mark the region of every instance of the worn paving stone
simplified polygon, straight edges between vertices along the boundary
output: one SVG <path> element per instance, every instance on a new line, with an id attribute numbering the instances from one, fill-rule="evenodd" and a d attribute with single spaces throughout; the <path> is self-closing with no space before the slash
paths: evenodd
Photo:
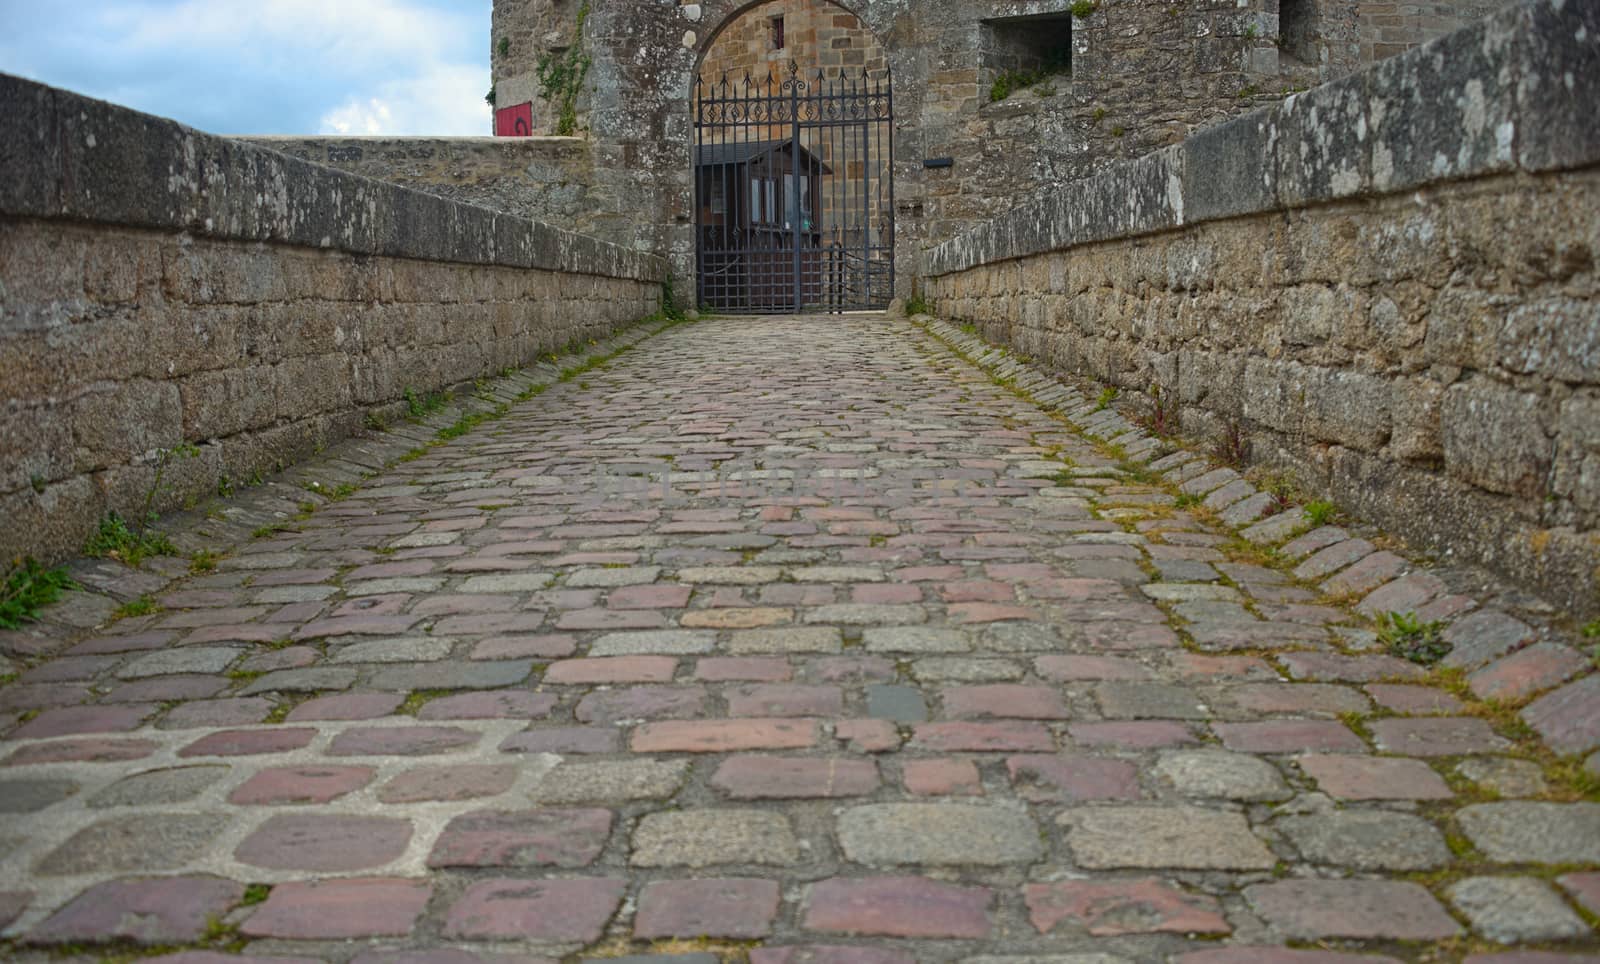
<path id="1" fill-rule="evenodd" d="M 492 879 L 472 883 L 448 911 L 442 931 L 446 938 L 473 940 L 501 940 L 591 943 L 598 939 L 621 902 L 627 884 L 624 880 L 608 878 L 566 878 L 558 879 Z"/>
<path id="2" fill-rule="evenodd" d="M 1161 932 L 1205 934 L 1226 934 L 1232 931 L 1215 898 L 1202 894 L 1187 893 L 1152 877 L 1126 881 L 1066 881 L 1043 884 L 1028 884 L 1023 891 L 1031 922 L 1040 933 L 1049 933 L 1065 920 L 1072 929 L 1081 928 L 1096 937 Z"/>
<path id="3" fill-rule="evenodd" d="M 838 840 L 847 859 L 872 866 L 890 866 L 904 864 L 998 866 L 1035 861 L 1043 855 L 1038 828 L 1024 811 L 996 806 L 960 803 L 906 803 L 859 806 L 847 810 L 838 817 Z"/>
<path id="4" fill-rule="evenodd" d="M 175 813 L 171 814 L 144 814 L 105 818 L 85 827 L 39 861 L 35 869 L 38 874 L 48 876 L 142 872 L 180 868 L 197 859 L 208 850 L 216 836 L 232 822 L 223 814 Z"/>
<path id="5" fill-rule="evenodd" d="M 1272 867 L 1277 859 L 1251 831 L 1242 814 L 1191 807 L 1110 806 L 1064 810 L 1056 821 L 1067 829 L 1067 845 L 1080 868 L 1259 870 Z"/>
<path id="6" fill-rule="evenodd" d="M 326 803 L 360 789 L 370 782 L 377 772 L 374 768 L 361 766 L 300 766 L 296 767 L 267 768 L 259 771 L 229 794 L 229 802 L 242 805 L 295 804 L 315 804 Z"/>
<path id="7" fill-rule="evenodd" d="M 719 765 L 710 782 L 712 786 L 730 798 L 739 800 L 849 797 L 871 794 L 879 785 L 877 765 L 870 760 L 831 758 L 804 758 L 743 755 L 728 758 Z"/>
<path id="8" fill-rule="evenodd" d="M 458 801 L 498 795 L 510 789 L 517 777 L 517 767 L 510 765 L 457 764 L 417 767 L 396 775 L 376 791 L 379 802 L 393 804 L 432 801 Z"/>
<path id="9" fill-rule="evenodd" d="M 1329 813 L 1289 816 L 1278 820 L 1275 825 L 1307 861 L 1368 871 L 1413 871 L 1437 868 L 1450 862 L 1451 856 L 1442 835 L 1430 822 L 1414 815 L 1373 811 L 1339 811 Z"/>
<path id="10" fill-rule="evenodd" d="M 855 935 L 912 938 L 956 938 L 979 939 L 989 936 L 992 926 L 988 912 L 994 898 L 989 888 L 951 884 L 915 877 L 830 878 L 811 885 L 800 925 L 807 930 Z"/>
<path id="11" fill-rule="evenodd" d="M 754 864 L 789 865 L 800 858 L 799 845 L 788 820 L 783 814 L 770 811 L 742 809 L 699 809 L 677 812 L 668 811 L 649 814 L 640 820 L 633 834 L 630 864 L 641 867 L 684 866 L 699 867 L 723 864 Z"/>
<path id="12" fill-rule="evenodd" d="M 146 771 L 124 777 L 98 791 L 86 800 L 88 806 L 96 808 L 155 805 L 182 803 L 193 799 L 228 774 L 229 768 L 225 766 L 190 766 Z"/>
<path id="13" fill-rule="evenodd" d="M 1600 803 L 1503 802 L 1478 804 L 1462 808 L 1456 815 L 1459 825 L 1470 841 L 1491 861 L 1502 863 L 1600 863 Z"/>
<path id="14" fill-rule="evenodd" d="M 645 939 L 668 938 L 702 938 L 748 940 L 765 937 L 770 933 L 780 900 L 779 883 L 773 880 L 738 878 L 708 878 L 710 879 L 653 881 L 645 885 L 641 892 L 633 930 L 635 937 Z"/>
<path id="15" fill-rule="evenodd" d="M 91 886 L 28 932 L 28 940 L 41 943 L 94 943 L 124 940 L 144 944 L 177 944 L 195 941 L 205 935 L 212 920 L 219 919 L 244 896 L 244 885 L 215 877 L 169 877 L 110 881 Z"/>
<path id="16" fill-rule="evenodd" d="M 409 820 L 387 817 L 313 813 L 287 813 L 270 817 L 235 848 L 234 857 L 242 863 L 269 869 L 309 872 L 344 872 L 373 869 L 390 863 L 402 855 L 414 831 Z"/>
<path id="17" fill-rule="evenodd" d="M 1532 761 L 1503 757 L 1468 757 L 1455 765 L 1456 773 L 1503 798 L 1538 797 L 1548 792 L 1549 785 L 1540 766 Z"/>
<path id="18" fill-rule="evenodd" d="M 19 814 L 36 812 L 71 797 L 79 791 L 79 785 L 71 780 L 61 779 L 33 779 L 29 780 L 0 780 L 0 813 Z"/>
<path id="19" fill-rule="evenodd" d="M 542 809 L 519 811 L 479 811 L 455 816 L 440 834 L 428 858 L 428 867 L 470 867 L 549 866 L 572 868 L 587 866 L 594 861 L 604 847 L 612 825 L 612 812 L 604 809 Z"/>
<path id="20" fill-rule="evenodd" d="M 1214 798 L 1247 801 L 1270 801 L 1286 799 L 1292 794 L 1278 770 L 1269 763 L 1255 756 L 1212 750 L 1170 751 L 1161 754 L 1153 771 L 1156 776 L 1169 784 L 1180 794 L 1187 797 Z"/>
<path id="21" fill-rule="evenodd" d="M 1442 777 L 1424 762 L 1413 759 L 1310 754 L 1296 758 L 1300 768 L 1315 781 L 1318 789 L 1336 798 L 1354 800 L 1415 800 L 1448 799 L 1454 795 Z"/>
<path id="22" fill-rule="evenodd" d="M 1573 939 L 1590 935 L 1590 927 L 1575 913 L 1569 909 L 1551 886 L 1540 880 L 1524 877 L 1471 877 L 1453 884 L 1448 890 L 1449 900 L 1468 920 L 1474 932 L 1502 944 Z"/>
<path id="23" fill-rule="evenodd" d="M 1497 735 L 1486 721 L 1477 718 L 1437 717 L 1416 719 L 1392 718 L 1372 721 L 1369 725 L 1377 747 L 1384 752 L 1430 757 L 1503 751 L 1511 748 L 1510 742 Z"/>
<path id="24" fill-rule="evenodd" d="M 1008 757 L 1006 761 L 1007 772 L 1018 796 L 1026 800 L 1039 802 L 1048 801 L 1075 802 L 1097 800 L 1136 800 L 1142 795 L 1139 783 L 1138 769 L 1131 761 L 1070 755 L 1029 754 Z"/>
<path id="25" fill-rule="evenodd" d="M 267 898 L 242 924 L 239 931 L 249 937 L 295 940 L 341 940 L 377 937 L 404 936 L 410 933 L 427 905 L 432 889 L 428 882 L 395 878 L 356 879 L 288 882 L 275 886 Z"/>
<path id="26" fill-rule="evenodd" d="M 689 766 L 686 761 L 640 760 L 581 762 L 563 761 L 534 787 L 532 794 L 534 800 L 545 803 L 619 803 L 628 801 L 669 799 L 680 790 L 688 776 Z"/>
<path id="27" fill-rule="evenodd" d="M 1415 883 L 1377 880 L 1288 880 L 1248 886 L 1243 893 L 1257 913 L 1286 938 L 1309 940 L 1332 938 L 1415 940 L 1439 940 L 1458 936 L 1462 929 L 1427 891 Z"/>

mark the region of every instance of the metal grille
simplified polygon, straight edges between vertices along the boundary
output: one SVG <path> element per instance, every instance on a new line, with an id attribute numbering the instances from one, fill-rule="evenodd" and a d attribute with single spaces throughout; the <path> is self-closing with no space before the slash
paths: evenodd
<path id="1" fill-rule="evenodd" d="M 763 313 L 881 309 L 891 301 L 894 283 L 892 84 L 888 70 L 874 76 L 863 70 L 804 72 L 792 61 L 786 71 L 761 79 L 697 78 L 695 104 L 695 152 L 697 289 L 699 305 L 717 310 Z"/>

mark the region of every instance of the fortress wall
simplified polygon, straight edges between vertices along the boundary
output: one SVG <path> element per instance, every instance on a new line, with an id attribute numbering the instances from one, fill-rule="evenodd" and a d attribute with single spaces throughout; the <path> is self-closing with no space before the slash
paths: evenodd
<path id="1" fill-rule="evenodd" d="M 1294 469 L 1305 484 L 1441 556 L 1489 565 L 1585 614 L 1600 610 L 1600 125 L 1600 7 L 1566 0 L 1535 0 L 1364 71 L 1227 123 L 1087 180 L 1048 192 L 931 252 L 924 289 L 941 316 L 977 323 L 987 336 L 1060 369 L 1115 385 L 1136 408 L 1176 403 L 1187 435 L 1243 431 L 1258 462 Z"/>
<path id="2" fill-rule="evenodd" d="M 571 231 L 639 250 L 655 250 L 655 231 L 639 214 L 658 203 L 656 197 L 618 163 L 607 163 L 601 146 L 579 137 L 517 137 L 272 136 L 236 138 L 244 142 L 316 163 L 529 219 L 558 224 Z"/>
<path id="3" fill-rule="evenodd" d="M 155 502 L 158 510 L 290 463 L 361 428 L 368 414 L 403 412 L 405 392 L 427 393 L 501 371 L 578 340 L 598 338 L 657 309 L 666 270 L 662 260 L 533 221 L 344 173 L 18 78 L 0 75 L 0 519 L 0 560 L 28 552 L 50 560 L 74 554 L 105 511 L 136 513 L 153 485 L 157 452 L 186 442 L 199 445 L 200 457 L 175 461 Z"/>

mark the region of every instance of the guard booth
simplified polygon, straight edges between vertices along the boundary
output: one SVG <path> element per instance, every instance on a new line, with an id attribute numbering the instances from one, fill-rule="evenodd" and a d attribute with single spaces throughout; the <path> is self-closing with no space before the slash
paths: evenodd
<path id="1" fill-rule="evenodd" d="M 714 308 L 753 311 L 795 310 L 796 286 L 801 307 L 825 302 L 825 248 L 818 205 L 821 178 L 833 173 L 831 168 L 792 139 L 699 145 L 696 171 L 697 195 L 701 206 L 698 221 L 702 302 Z"/>

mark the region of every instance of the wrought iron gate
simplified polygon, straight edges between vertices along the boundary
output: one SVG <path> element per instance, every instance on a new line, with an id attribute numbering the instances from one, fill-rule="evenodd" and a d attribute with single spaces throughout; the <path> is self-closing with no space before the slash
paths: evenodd
<path id="1" fill-rule="evenodd" d="M 720 311 L 773 313 L 881 309 L 891 301 L 894 282 L 892 83 L 887 71 L 876 77 L 861 69 L 803 71 L 792 61 L 786 71 L 761 79 L 697 78 L 695 104 L 695 157 L 697 288 L 699 305 Z"/>

